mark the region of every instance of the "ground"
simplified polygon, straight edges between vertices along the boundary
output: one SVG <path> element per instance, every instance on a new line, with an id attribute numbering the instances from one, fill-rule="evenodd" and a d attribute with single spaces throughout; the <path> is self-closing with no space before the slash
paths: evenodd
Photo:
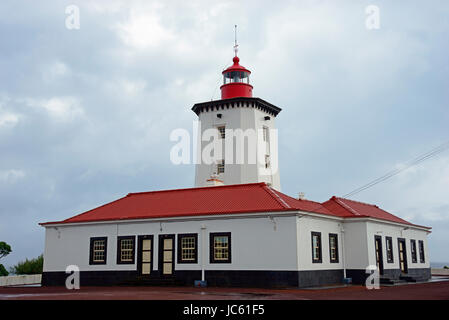
<path id="1" fill-rule="evenodd" d="M 441 281 L 393 286 L 383 286 L 378 289 L 369 290 L 362 286 L 353 286 L 334 288 L 306 289 L 297 289 L 293 288 L 285 289 L 237 288 L 211 288 L 175 287 L 82 287 L 78 290 L 68 290 L 64 287 L 8 287 L 0 288 L 0 300 L 70 300 L 74 299 L 83 300 L 190 300 L 250 300 L 254 299 L 293 300 L 389 300 L 397 299 L 402 300 L 416 299 L 423 300 L 449 300 L 449 278 L 445 281 Z"/>

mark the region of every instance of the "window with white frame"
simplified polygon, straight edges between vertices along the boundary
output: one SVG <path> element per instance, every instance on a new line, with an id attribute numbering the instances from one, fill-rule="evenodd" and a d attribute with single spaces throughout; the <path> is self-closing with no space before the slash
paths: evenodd
<path id="1" fill-rule="evenodd" d="M 321 238 L 321 233 L 319 232 L 312 232 L 312 262 L 315 263 L 321 263 L 322 261 L 322 257 Z"/>
<path id="2" fill-rule="evenodd" d="M 210 233 L 210 263 L 231 263 L 231 233 Z"/>
<path id="3" fill-rule="evenodd" d="M 338 235 L 336 234 L 329 234 L 329 246 L 330 262 L 333 263 L 337 263 L 339 262 L 338 249 Z"/>
<path id="4" fill-rule="evenodd" d="M 387 261 L 388 263 L 392 263 L 394 262 L 393 258 L 393 254 L 392 239 L 391 237 L 386 237 L 386 245 Z"/>
<path id="5" fill-rule="evenodd" d="M 117 263 L 120 264 L 133 264 L 134 262 L 135 250 L 135 237 L 133 236 L 120 236 L 119 238 L 118 236 L 117 249 Z"/>
<path id="6" fill-rule="evenodd" d="M 197 263 L 198 259 L 197 258 L 197 244 L 198 234 L 178 234 L 178 263 Z"/>
<path id="7" fill-rule="evenodd" d="M 411 251 L 412 263 L 417 263 L 417 255 L 416 240 L 410 240 L 411 244 Z"/>
<path id="8" fill-rule="evenodd" d="M 90 239 L 90 255 L 89 264 L 106 264 L 107 250 L 107 237 L 95 237 Z"/>
<path id="9" fill-rule="evenodd" d="M 424 246 L 424 242 L 423 240 L 419 240 L 418 242 L 419 248 L 420 259 L 420 263 L 425 263 L 425 259 Z"/>

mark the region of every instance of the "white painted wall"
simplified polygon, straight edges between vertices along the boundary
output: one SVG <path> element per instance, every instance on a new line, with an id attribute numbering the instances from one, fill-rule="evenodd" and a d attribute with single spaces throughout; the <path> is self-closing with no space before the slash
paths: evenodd
<path id="1" fill-rule="evenodd" d="M 341 227 L 342 223 L 339 221 L 321 217 L 301 216 L 297 218 L 297 232 L 298 254 L 298 270 L 329 270 L 342 269 L 343 267 L 342 250 L 342 240 Z M 312 241 L 311 232 L 321 232 L 322 256 L 322 263 L 312 263 Z M 330 263 L 329 240 L 329 233 L 338 234 L 338 245 L 339 263 Z"/>
<path id="2" fill-rule="evenodd" d="M 366 222 L 362 221 L 357 221 L 345 220 L 343 225 L 345 232 L 344 232 L 346 260 L 346 269 L 359 269 L 365 270 L 369 263 L 367 249 L 368 251 L 368 239 L 366 230 L 367 230 Z"/>
<path id="3" fill-rule="evenodd" d="M 242 107 L 228 108 L 211 111 L 204 111 L 199 114 L 199 120 L 201 124 L 199 130 L 202 136 L 205 130 L 222 126 L 233 130 L 240 129 L 244 131 L 248 129 L 261 130 L 265 126 L 271 129 L 275 129 L 275 117 L 255 108 L 250 107 L 245 102 Z M 234 157 L 234 164 L 225 163 L 225 172 L 217 177 L 227 185 L 232 184 L 238 184 L 264 182 L 271 184 L 273 188 L 280 191 L 280 184 L 279 165 L 277 165 L 277 170 L 273 170 L 267 175 L 263 174 L 256 164 L 249 164 L 247 160 L 242 164 L 237 164 Z M 196 164 L 195 186 L 200 187 L 207 186 L 206 182 L 216 170 L 216 164 Z M 270 143 L 270 155 L 272 164 L 274 165 L 274 159 L 277 159 L 278 152 L 277 143 Z M 259 135 L 256 139 L 256 144 L 255 153 L 265 143 Z M 202 151 L 212 141 L 202 141 L 200 150 Z M 223 160 L 226 156 L 226 149 L 223 147 Z M 263 120 L 266 115 L 270 116 L 270 121 Z M 233 153 L 235 158 L 236 150 L 236 146 L 234 145 Z M 245 148 L 245 159 L 247 159 L 247 148 Z M 221 118 L 216 117 L 218 113 L 222 114 Z"/>
<path id="4" fill-rule="evenodd" d="M 410 228 L 406 230 L 401 225 L 372 221 L 344 220 L 324 216 L 306 215 L 298 216 L 290 214 L 277 215 L 273 213 L 273 219 L 269 218 L 270 214 L 263 213 L 239 216 L 225 216 L 186 221 L 177 219 L 162 221 L 138 221 L 83 224 L 67 226 L 62 225 L 55 227 L 47 226 L 44 256 L 44 271 L 64 271 L 68 265 L 77 265 L 81 271 L 118 270 L 136 270 L 136 263 L 132 265 L 117 264 L 117 237 L 133 235 L 154 235 L 153 260 L 153 269 L 158 270 L 158 235 L 165 234 L 198 233 L 198 264 L 178 264 L 175 260 L 175 270 L 201 270 L 202 243 L 205 242 L 205 270 L 276 270 L 280 271 L 311 270 L 334 270 L 342 268 L 364 270 L 369 265 L 375 265 L 374 235 L 382 235 L 382 250 L 385 269 L 399 269 L 397 238 L 406 238 L 408 268 L 430 268 L 426 231 Z M 209 236 L 210 232 L 232 232 L 232 264 L 209 264 Z M 107 265 L 89 265 L 90 237 L 108 236 Z M 312 263 L 311 231 L 321 232 L 322 242 L 322 263 Z M 338 234 L 339 263 L 330 263 L 329 249 L 329 232 Z M 391 236 L 393 240 L 394 263 L 387 263 L 385 236 Z M 410 239 L 417 240 L 418 262 L 412 264 L 410 245 Z M 425 263 L 420 263 L 418 241 L 423 239 L 425 248 Z M 201 224 L 206 226 L 206 239 L 201 239 Z M 177 237 L 174 243 L 177 251 Z M 343 237 L 342 226 L 345 232 Z"/>
<path id="5" fill-rule="evenodd" d="M 267 216 L 256 218 L 227 218 L 216 220 L 176 221 L 159 223 L 150 221 L 138 222 L 91 224 L 72 226 L 58 226 L 58 230 L 50 226 L 46 227 L 46 239 L 44 257 L 44 271 L 65 271 L 67 266 L 73 264 L 78 266 L 81 271 L 106 270 L 136 270 L 136 265 L 125 265 L 116 263 L 117 246 L 117 236 L 154 234 L 153 270 L 158 268 L 158 234 L 198 233 L 198 241 L 200 246 L 202 242 L 200 228 L 203 223 L 206 227 L 206 260 L 205 269 L 210 270 L 297 270 L 297 249 L 295 216 L 274 217 L 275 225 Z M 232 240 L 232 264 L 209 264 L 209 232 L 231 232 Z M 107 265 L 89 265 L 90 237 L 108 236 Z M 201 250 L 198 250 L 198 264 L 175 264 L 175 270 L 201 270 Z M 177 248 L 177 237 L 175 243 Z"/>
<path id="6" fill-rule="evenodd" d="M 404 238 L 406 243 L 407 264 L 409 269 L 412 268 L 429 268 L 430 266 L 427 244 L 427 232 L 422 230 L 411 228 L 406 229 L 402 226 L 398 226 L 385 223 L 373 222 L 367 222 L 368 254 L 369 263 L 372 265 L 376 265 L 375 249 L 374 236 L 378 235 L 382 237 L 382 248 L 384 269 L 399 269 L 399 257 L 398 238 Z M 386 253 L 386 237 L 392 237 L 393 247 L 393 263 L 388 263 Z M 412 239 L 416 240 L 417 259 L 417 263 L 412 263 L 411 246 L 410 240 Z M 425 263 L 420 263 L 419 247 L 419 240 L 425 241 L 424 242 Z"/>

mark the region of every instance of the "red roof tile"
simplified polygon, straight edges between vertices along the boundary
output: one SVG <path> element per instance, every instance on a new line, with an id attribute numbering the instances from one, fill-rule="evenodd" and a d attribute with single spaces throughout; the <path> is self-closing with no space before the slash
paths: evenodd
<path id="1" fill-rule="evenodd" d="M 404 224 L 413 225 L 413 224 L 382 209 L 375 205 L 337 197 L 334 196 L 329 200 L 323 203 L 324 208 L 325 207 L 336 216 L 347 218 L 354 218 L 369 217 Z"/>
<path id="2" fill-rule="evenodd" d="M 41 225 L 67 223 L 103 221 L 176 217 L 184 217 L 246 213 L 288 211 L 304 211 L 346 218 L 363 217 L 371 217 L 410 225 L 412 224 L 381 209 L 376 206 L 341 198 L 333 197 L 323 204 L 308 200 L 301 200 L 293 198 L 271 188 L 264 183 L 244 184 L 220 186 L 145 192 L 128 194 L 127 196 L 75 216 L 61 221 L 41 223 Z"/>
<path id="3" fill-rule="evenodd" d="M 172 190 L 135 193 L 129 194 L 125 197 L 65 220 L 57 222 L 43 223 L 43 225 L 54 223 L 67 223 L 97 221 L 172 217 L 210 215 L 256 212 L 287 211 L 296 209 L 279 200 L 275 193 L 264 183 L 245 184 Z"/>

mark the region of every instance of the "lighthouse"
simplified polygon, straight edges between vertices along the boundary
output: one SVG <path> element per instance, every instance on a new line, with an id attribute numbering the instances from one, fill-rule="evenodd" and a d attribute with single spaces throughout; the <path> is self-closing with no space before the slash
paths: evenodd
<path id="1" fill-rule="evenodd" d="M 236 43 L 234 50 L 233 64 L 222 72 L 223 82 L 221 86 L 221 99 L 195 104 L 192 109 L 198 117 L 199 124 L 198 128 L 197 155 L 195 178 L 195 187 L 201 187 L 215 185 L 227 185 L 263 182 L 280 192 L 280 182 L 277 140 L 278 140 L 275 119 L 282 109 L 258 97 L 253 97 L 253 87 L 250 82 L 251 71 L 240 64 Z M 205 162 L 205 157 L 213 153 L 213 159 Z M 216 141 L 212 141 L 214 137 Z"/>

